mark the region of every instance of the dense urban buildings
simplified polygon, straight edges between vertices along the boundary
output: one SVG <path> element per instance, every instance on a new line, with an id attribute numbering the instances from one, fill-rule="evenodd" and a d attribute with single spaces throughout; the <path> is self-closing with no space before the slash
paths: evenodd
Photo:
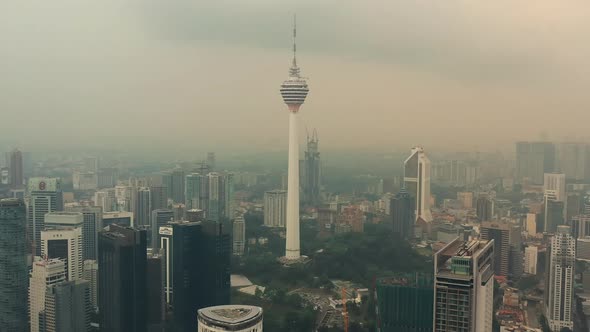
<path id="1" fill-rule="evenodd" d="M 258 307 L 243 305 L 223 305 L 204 308 L 198 310 L 198 332 L 223 332 L 227 331 L 238 332 L 263 332 L 263 313 L 262 308 Z"/>
<path id="2" fill-rule="evenodd" d="M 492 331 L 494 279 L 494 242 L 483 240 L 462 241 L 458 238 L 444 247 L 434 255 L 435 288 L 434 305 L 434 319 L 433 332 L 440 332 L 453 331 L 460 332 L 479 332 Z"/>
<path id="3" fill-rule="evenodd" d="M 433 317 L 434 279 L 432 274 L 416 273 L 409 273 L 392 277 L 379 279 L 376 283 L 376 296 L 378 320 L 380 322 L 379 331 L 384 332 L 413 331 L 420 332 L 426 332 L 433 331 Z"/>
<path id="4" fill-rule="evenodd" d="M 321 202 L 321 168 L 320 153 L 318 149 L 319 139 L 316 131 L 314 128 L 312 135 L 307 137 L 307 148 L 304 155 L 305 156 L 301 163 L 300 170 L 301 179 L 302 199 L 303 204 L 318 206 Z"/>
<path id="5" fill-rule="evenodd" d="M 431 164 L 422 147 L 414 147 L 411 151 L 411 155 L 404 161 L 404 184 L 406 189 L 415 200 L 415 216 L 416 220 L 422 220 L 426 222 L 430 222 L 433 220 L 430 208 L 431 204 L 430 181 L 430 170 Z"/>
<path id="6" fill-rule="evenodd" d="M 304 102 L 309 90 L 306 80 L 300 76 L 300 71 L 296 61 L 296 46 L 295 42 L 296 34 L 296 27 L 294 24 L 293 35 L 293 56 L 292 65 L 289 71 L 289 79 L 282 83 L 280 91 L 284 101 L 288 107 L 289 113 L 289 141 L 287 198 L 286 243 L 285 258 L 291 260 L 298 260 L 300 257 L 299 216 L 299 153 L 298 130 L 298 113 L 301 106 Z"/>
<path id="7" fill-rule="evenodd" d="M 165 226 L 169 222 L 174 221 L 174 212 L 169 209 L 156 209 L 151 212 L 151 220 L 150 224 L 151 230 L 150 228 L 151 234 L 151 243 L 149 244 L 151 248 L 159 248 L 160 241 L 159 236 L 159 230 L 161 226 Z"/>
<path id="8" fill-rule="evenodd" d="M 25 203 L 19 199 L 12 199 L 9 198 L 0 200 L 0 331 L 15 332 L 26 332 L 28 319 L 27 315 L 28 279 L 28 274 L 27 257 L 28 251 L 26 239 L 26 210 Z"/>
<path id="9" fill-rule="evenodd" d="M 551 239 L 549 258 L 549 262 L 547 268 L 546 279 L 545 296 L 546 314 L 549 326 L 554 331 L 558 331 L 564 328 L 573 329 L 574 291 L 574 284 L 576 245 L 575 239 L 570 234 L 570 227 L 561 225 L 557 227 L 557 232 Z"/>
<path id="10" fill-rule="evenodd" d="M 516 179 L 521 182 L 526 181 L 536 185 L 542 185 L 544 180 L 544 174 L 554 172 L 555 170 L 555 148 L 553 144 L 549 142 L 516 142 Z"/>
<path id="11" fill-rule="evenodd" d="M 99 291 L 98 295 L 100 318 L 100 326 L 102 331 L 117 332 L 145 332 L 147 324 L 146 292 L 147 286 L 146 272 L 147 268 L 147 243 L 146 232 L 123 227 L 114 224 L 109 226 L 109 230 L 99 232 L 99 255 L 98 259 L 99 273 Z"/>
<path id="12" fill-rule="evenodd" d="M 558 170 L 565 174 L 567 180 L 582 181 L 590 178 L 590 147 L 587 143 L 575 142 L 563 142 L 558 147 Z"/>
<path id="13" fill-rule="evenodd" d="M 82 207 L 67 207 L 65 211 L 77 213 L 81 213 L 83 217 L 83 228 L 82 232 L 83 238 L 83 260 L 97 260 L 98 244 L 98 232 L 102 227 L 103 223 L 102 218 L 103 218 L 102 207 L 92 206 L 84 206 Z"/>
<path id="14" fill-rule="evenodd" d="M 54 178 L 30 178 L 28 184 L 28 191 L 30 198 L 27 215 L 28 223 L 27 230 L 28 238 L 31 243 L 32 251 L 34 256 L 41 256 L 41 232 L 44 228 L 45 222 L 45 214 L 56 211 L 62 211 L 64 206 L 63 203 L 63 194 L 61 190 L 61 183 L 60 179 Z"/>
<path id="15" fill-rule="evenodd" d="M 265 192 L 264 197 L 264 225 L 268 227 L 285 227 L 286 222 L 287 210 L 287 192 L 283 190 L 273 190 Z"/>

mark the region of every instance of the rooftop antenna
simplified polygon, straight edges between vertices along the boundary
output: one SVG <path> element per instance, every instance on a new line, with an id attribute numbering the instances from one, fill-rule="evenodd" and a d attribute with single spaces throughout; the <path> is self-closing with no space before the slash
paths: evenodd
<path id="1" fill-rule="evenodd" d="M 300 70 L 297 65 L 296 58 L 296 14 L 294 14 L 293 23 L 293 56 L 292 65 L 290 69 L 290 76 L 296 78 L 301 77 L 299 76 Z"/>

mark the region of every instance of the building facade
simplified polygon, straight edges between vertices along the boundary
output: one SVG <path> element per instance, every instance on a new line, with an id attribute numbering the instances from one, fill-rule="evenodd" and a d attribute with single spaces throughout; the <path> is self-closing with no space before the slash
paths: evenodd
<path id="1" fill-rule="evenodd" d="M 66 281 L 66 274 L 65 265 L 63 261 L 59 259 L 51 259 L 47 260 L 38 260 L 33 263 L 29 284 L 29 307 L 30 329 L 31 332 L 45 332 L 43 315 L 45 310 L 46 301 L 47 287 L 56 284 Z"/>
<path id="2" fill-rule="evenodd" d="M 239 216 L 234 219 L 232 227 L 233 229 L 233 237 L 232 239 L 233 243 L 232 248 L 233 246 L 233 255 L 240 256 L 244 255 L 245 245 L 245 236 L 246 226 L 245 221 L 243 216 Z"/>
<path id="3" fill-rule="evenodd" d="M 92 307 L 90 295 L 89 282 L 85 280 L 78 280 L 74 281 L 65 281 L 47 286 L 45 297 L 45 308 L 40 314 L 40 320 L 42 323 L 44 332 L 89 332 L 91 327 L 91 321 Z"/>
<path id="4" fill-rule="evenodd" d="M 287 199 L 287 191 L 283 190 L 273 190 L 265 192 L 264 197 L 264 225 L 268 227 L 285 227 L 286 221 Z"/>
<path id="5" fill-rule="evenodd" d="M 83 207 L 70 207 L 66 208 L 67 212 L 81 213 L 83 217 L 83 227 L 82 231 L 83 239 L 83 260 L 97 260 L 98 244 L 98 232 L 102 229 L 103 223 L 102 219 L 103 213 L 102 208 L 97 206 L 85 206 Z"/>
<path id="6" fill-rule="evenodd" d="M 81 280 L 83 275 L 82 234 L 82 227 L 76 227 L 52 226 L 47 225 L 44 231 L 41 232 L 41 246 L 42 256 L 51 259 L 60 259 L 65 262 L 66 280 Z"/>
<path id="7" fill-rule="evenodd" d="M 321 202 L 321 166 L 320 153 L 318 148 L 319 140 L 316 129 L 314 130 L 311 137 L 307 136 L 307 148 L 305 152 L 304 160 L 302 160 L 300 169 L 301 175 L 302 202 L 307 205 L 318 206 Z"/>
<path id="8" fill-rule="evenodd" d="M 496 276 L 503 276 L 513 278 L 519 278 L 522 273 L 522 264 L 521 243 L 520 226 L 515 225 L 505 222 L 494 221 L 492 222 L 483 222 L 480 227 L 481 237 L 482 240 L 494 240 L 494 272 Z"/>
<path id="9" fill-rule="evenodd" d="M 27 231 L 28 238 L 31 244 L 33 256 L 41 256 L 41 232 L 44 228 L 45 222 L 45 214 L 51 212 L 63 210 L 63 195 L 61 189 L 61 183 L 60 179 L 54 178 L 29 178 L 27 191 L 30 197 L 27 216 L 28 220 Z"/>
<path id="10" fill-rule="evenodd" d="M 435 282 L 434 289 L 435 293 L 434 300 L 434 318 L 433 331 L 438 332 L 454 331 L 459 332 L 487 332 L 492 331 L 493 312 L 494 272 L 494 241 L 474 240 L 467 242 L 462 241 L 457 238 L 435 254 L 434 259 Z"/>
<path id="11" fill-rule="evenodd" d="M 549 326 L 552 331 L 558 331 L 564 328 L 573 329 L 574 291 L 575 260 L 576 254 L 576 244 L 575 240 L 570 233 L 570 227 L 561 225 L 557 227 L 557 232 L 551 239 L 551 244 L 550 248 L 548 270 L 546 274 L 545 302 L 546 306 L 546 315 Z"/>
<path id="12" fill-rule="evenodd" d="M 407 239 L 412 238 L 414 233 L 415 207 L 414 208 L 415 201 L 403 187 L 402 190 L 391 199 L 389 215 L 390 213 L 393 223 L 393 232 L 395 236 Z"/>
<path id="13" fill-rule="evenodd" d="M 23 160 L 23 156 L 20 150 L 16 149 L 11 151 L 9 157 L 10 161 L 9 170 L 9 177 L 10 183 L 12 188 L 17 189 L 22 188 L 24 184 L 24 173 Z"/>
<path id="14" fill-rule="evenodd" d="M 537 273 L 538 248 L 534 245 L 530 245 L 525 248 L 524 267 L 524 273 L 532 275 L 536 275 Z"/>
<path id="15" fill-rule="evenodd" d="M 25 299 L 28 297 L 28 278 L 26 228 L 26 209 L 24 201 L 17 199 L 0 199 L 0 331 L 15 332 L 23 332 L 28 331 L 27 302 Z"/>

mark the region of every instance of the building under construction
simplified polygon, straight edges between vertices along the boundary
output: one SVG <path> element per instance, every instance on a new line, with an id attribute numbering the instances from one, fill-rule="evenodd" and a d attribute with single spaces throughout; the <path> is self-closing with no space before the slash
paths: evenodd
<path id="1" fill-rule="evenodd" d="M 434 279 L 432 274 L 422 273 L 409 273 L 405 274 L 400 274 L 393 277 L 378 279 L 376 285 L 376 300 L 378 320 L 378 332 L 429 332 L 433 331 L 433 317 Z"/>

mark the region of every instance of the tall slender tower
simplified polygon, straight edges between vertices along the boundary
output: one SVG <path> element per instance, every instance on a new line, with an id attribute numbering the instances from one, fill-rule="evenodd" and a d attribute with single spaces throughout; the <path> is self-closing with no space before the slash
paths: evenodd
<path id="1" fill-rule="evenodd" d="M 285 103 L 288 107 L 289 113 L 289 146 L 288 169 L 288 183 L 286 245 L 286 259 L 293 260 L 300 259 L 299 213 L 299 155 L 298 132 L 298 119 L 297 115 L 301 106 L 304 102 L 309 91 L 306 80 L 300 76 L 300 71 L 296 61 L 296 21 L 294 18 L 293 35 L 293 57 L 292 64 L 289 71 L 289 77 L 281 86 L 280 92 Z"/>

